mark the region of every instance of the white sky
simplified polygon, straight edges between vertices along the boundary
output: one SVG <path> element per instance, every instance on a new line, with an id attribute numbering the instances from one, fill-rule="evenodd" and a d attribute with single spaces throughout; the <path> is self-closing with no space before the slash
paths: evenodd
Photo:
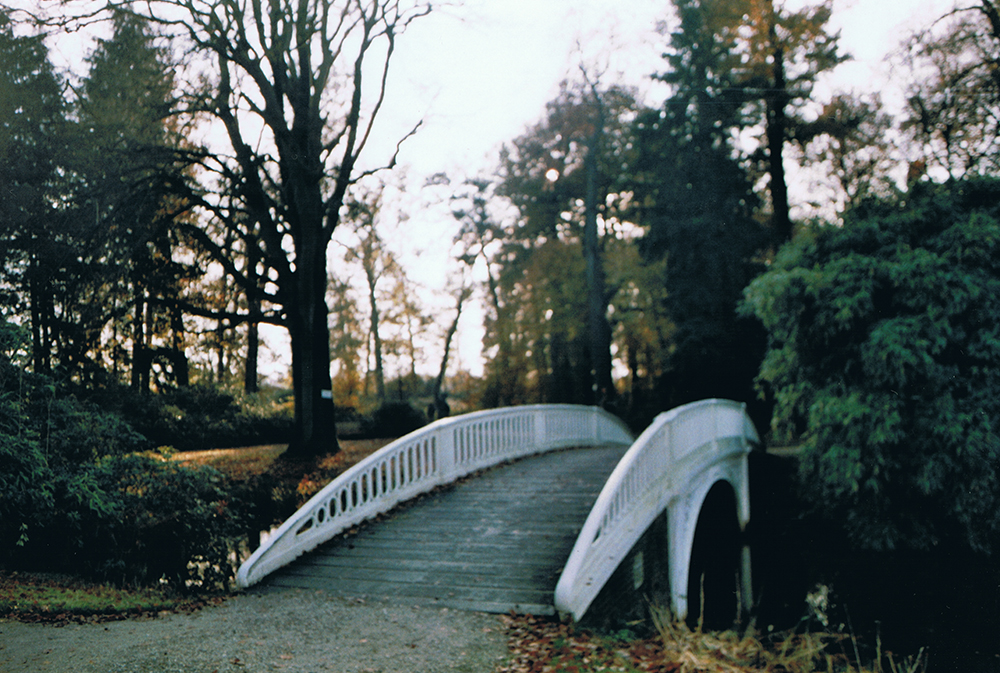
<path id="1" fill-rule="evenodd" d="M 587 62 L 601 66 L 610 60 L 608 53 L 614 50 L 608 80 L 618 71 L 622 79 L 643 87 L 648 86 L 648 75 L 662 69 L 661 51 L 665 40 L 654 31 L 658 22 L 668 18 L 665 13 L 669 3 L 662 0 L 468 0 L 462 9 L 443 10 L 417 23 L 399 41 L 390 93 L 397 101 L 392 113 L 413 119 L 425 118 L 424 128 L 404 146 L 403 158 L 417 167 L 433 166 L 432 171 L 454 166 L 460 170 L 494 157 L 497 144 L 514 137 L 541 117 L 544 104 L 556 94 L 559 81 L 575 72 L 581 59 L 576 45 L 581 43 Z M 888 71 L 881 61 L 910 30 L 925 25 L 951 8 L 955 0 L 834 0 L 833 25 L 842 31 L 842 48 L 856 59 L 840 67 L 836 78 L 839 86 L 864 91 L 882 89 Z M 790 9 L 813 3 L 802 0 L 785 0 Z"/>

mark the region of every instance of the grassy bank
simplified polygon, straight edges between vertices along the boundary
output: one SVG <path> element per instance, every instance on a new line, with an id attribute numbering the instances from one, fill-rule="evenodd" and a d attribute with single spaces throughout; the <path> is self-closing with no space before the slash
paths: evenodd
<path id="1" fill-rule="evenodd" d="M 156 616 L 164 612 L 191 611 L 221 599 L 219 597 L 180 595 L 163 588 L 122 589 L 106 585 L 87 582 L 71 576 L 54 574 L 17 572 L 0 572 L 0 618 L 27 622 L 57 624 L 107 621 L 120 619 Z"/>
<path id="2" fill-rule="evenodd" d="M 330 480 L 392 441 L 388 439 L 341 440 L 339 452 L 333 455 L 322 456 L 302 461 L 277 461 L 287 447 L 283 444 L 277 444 L 214 450 L 179 452 L 173 455 L 172 459 L 185 466 L 207 466 L 216 469 L 231 479 L 242 480 L 270 474 L 285 482 L 294 481 L 300 490 L 321 488 Z"/>
<path id="3" fill-rule="evenodd" d="M 0 618 L 43 623 L 57 623 L 99 621 L 156 615 L 163 612 L 193 610 L 221 598 L 217 595 L 181 593 L 166 587 L 119 587 L 87 581 L 67 574 L 23 572 L 8 572 L 0 568 Z M 267 475 L 273 476 L 283 489 L 294 492 L 297 499 L 305 499 L 332 479 L 392 440 L 342 440 L 342 450 L 334 456 L 324 456 L 308 461 L 294 462 L 277 460 L 285 449 L 285 445 L 264 445 L 251 447 L 174 453 L 170 459 L 184 466 L 210 466 L 234 481 L 243 481 Z"/>

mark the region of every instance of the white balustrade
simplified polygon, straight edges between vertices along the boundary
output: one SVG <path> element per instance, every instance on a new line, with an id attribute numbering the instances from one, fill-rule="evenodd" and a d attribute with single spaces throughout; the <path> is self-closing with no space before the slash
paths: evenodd
<path id="1" fill-rule="evenodd" d="M 340 475 L 309 500 L 242 564 L 235 578 L 239 587 L 248 587 L 301 555 L 355 525 L 390 510 L 398 504 L 476 471 L 511 459 L 566 447 L 611 444 L 631 444 L 633 437 L 621 420 L 599 408 L 574 405 L 534 405 L 476 412 L 439 420 L 382 448 Z"/>
<path id="2" fill-rule="evenodd" d="M 756 431 L 742 404 L 726 400 L 705 400 L 683 406 L 659 415 L 627 452 L 611 475 L 586 520 L 556 588 L 555 605 L 558 612 L 580 619 L 618 566 L 642 535 L 662 512 L 669 511 L 671 597 L 675 613 L 683 616 L 686 612 L 687 573 L 697 516 L 707 490 L 720 479 L 731 482 L 737 497 L 739 525 L 744 526 L 749 518 L 749 508 L 746 460 L 751 444 L 759 442 Z"/>

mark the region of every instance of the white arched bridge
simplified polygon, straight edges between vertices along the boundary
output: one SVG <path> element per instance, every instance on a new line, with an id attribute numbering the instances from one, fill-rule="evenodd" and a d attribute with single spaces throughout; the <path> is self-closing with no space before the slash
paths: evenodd
<path id="1" fill-rule="evenodd" d="M 666 602 L 680 619 L 701 608 L 731 613 L 749 598 L 749 553 L 739 540 L 750 518 L 747 455 L 759 438 L 742 404 L 724 400 L 704 400 L 661 414 L 636 441 L 620 419 L 594 406 L 538 405 L 490 410 L 439 420 L 384 447 L 336 478 L 298 510 L 238 569 L 237 582 L 244 589 L 265 579 L 272 585 L 322 589 L 344 596 L 432 601 L 443 606 L 484 611 L 558 614 L 578 620 L 632 618 L 645 612 L 646 600 Z"/>

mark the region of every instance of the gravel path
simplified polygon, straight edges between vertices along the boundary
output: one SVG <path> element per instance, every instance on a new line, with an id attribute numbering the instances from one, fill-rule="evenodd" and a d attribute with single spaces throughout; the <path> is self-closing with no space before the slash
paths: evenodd
<path id="1" fill-rule="evenodd" d="M 316 591 L 264 588 L 250 591 L 190 615 L 171 614 L 156 618 L 96 624 L 53 626 L 0 621 L 0 672 L 11 673 L 79 671 L 85 673 L 204 673 L 284 671 L 293 672 L 382 673 L 491 672 L 508 657 L 504 627 L 497 616 L 427 606 L 355 601 Z"/>

